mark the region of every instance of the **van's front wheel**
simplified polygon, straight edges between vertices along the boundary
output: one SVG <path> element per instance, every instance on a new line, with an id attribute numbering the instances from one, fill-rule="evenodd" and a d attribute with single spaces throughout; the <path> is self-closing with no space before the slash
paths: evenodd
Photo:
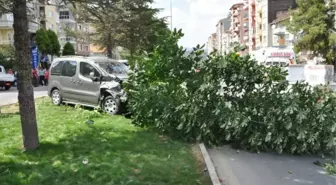
<path id="1" fill-rule="evenodd" d="M 103 101 L 101 107 L 103 111 L 111 115 L 115 115 L 119 112 L 120 106 L 120 100 L 116 99 L 112 96 L 106 96 Z"/>

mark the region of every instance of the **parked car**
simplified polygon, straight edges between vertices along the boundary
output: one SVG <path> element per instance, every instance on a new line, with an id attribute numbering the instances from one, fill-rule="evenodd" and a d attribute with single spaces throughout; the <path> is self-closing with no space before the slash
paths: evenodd
<path id="1" fill-rule="evenodd" d="M 62 103 L 77 104 L 90 107 L 95 107 L 99 106 L 105 112 L 113 115 L 118 113 L 126 102 L 126 94 L 115 76 L 109 74 L 91 59 L 83 57 L 61 57 L 63 58 L 58 58 L 53 61 L 50 68 L 49 77 L 48 93 L 52 100 L 53 104 L 58 105 Z"/>
<path id="2" fill-rule="evenodd" d="M 2 66 L 0 66 L 0 88 L 6 88 L 4 89 L 9 90 L 13 85 L 15 81 L 15 78 L 13 74 L 7 74 L 5 68 Z"/>

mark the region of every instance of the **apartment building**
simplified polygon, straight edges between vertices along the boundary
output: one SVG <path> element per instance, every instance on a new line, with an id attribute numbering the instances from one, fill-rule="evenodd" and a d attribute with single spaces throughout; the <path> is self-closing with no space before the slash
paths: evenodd
<path id="1" fill-rule="evenodd" d="M 293 49 L 294 47 L 294 35 L 288 32 L 285 25 L 284 24 L 285 21 L 289 21 L 290 19 L 290 15 L 288 11 L 287 12 L 283 12 L 279 13 L 278 14 L 276 18 L 270 25 L 271 32 L 272 36 L 271 41 L 271 46 L 275 47 L 288 48 Z"/>
<path id="2" fill-rule="evenodd" d="M 255 0 L 249 0 L 246 2 L 248 6 L 249 16 L 249 45 L 248 43 L 249 52 L 250 52 L 256 49 L 256 34 L 256 7 Z"/>
<path id="3" fill-rule="evenodd" d="M 286 12 L 291 8 L 296 8 L 297 6 L 295 0 L 255 0 L 256 12 L 256 35 L 255 33 L 256 41 L 256 48 L 268 47 L 273 45 L 272 44 L 273 36 L 271 32 L 272 31 L 270 26 L 273 21 L 277 19 L 277 15 Z"/>
<path id="4" fill-rule="evenodd" d="M 248 46 L 249 44 L 249 7 L 247 1 L 243 1 L 242 3 L 238 3 L 233 5 L 230 9 L 231 15 L 231 37 L 231 42 L 234 43 L 240 43 L 241 45 Z M 248 53 L 248 50 L 244 51 Z M 244 53 L 245 52 L 241 53 L 244 54 Z"/>
<path id="5" fill-rule="evenodd" d="M 207 50 L 207 54 L 209 54 L 216 50 L 217 46 L 217 42 L 216 35 L 217 35 L 216 33 L 212 33 L 208 39 L 207 44 L 207 48 L 206 46 Z"/>
<path id="6" fill-rule="evenodd" d="M 231 32 L 231 42 L 240 42 L 241 30 L 242 25 L 241 22 L 241 14 L 244 4 L 245 3 L 239 3 L 232 5 L 232 7 L 230 8 L 231 22 L 230 30 Z"/>
<path id="7" fill-rule="evenodd" d="M 9 13 L 8 14 L 4 14 L 0 15 L 0 45 L 10 45 L 14 43 L 14 38 L 13 22 L 14 24 L 13 14 Z M 39 16 L 44 14 L 40 14 L 39 9 L 40 6 L 44 6 L 44 4 L 42 4 L 37 0 L 33 0 L 27 4 L 28 10 L 27 14 L 30 21 L 28 27 L 28 31 L 29 31 L 31 35 L 31 39 L 32 41 L 35 35 L 36 35 L 36 31 L 42 26 L 38 24 L 43 17 Z"/>
<path id="8" fill-rule="evenodd" d="M 224 54 L 227 49 L 228 49 L 227 46 L 228 43 L 225 43 L 228 41 L 227 36 L 228 36 L 227 31 L 231 30 L 230 29 L 231 21 L 230 22 L 230 17 L 225 18 L 220 20 L 219 21 L 216 26 L 216 47 L 217 51 L 221 54 Z"/>
<path id="9" fill-rule="evenodd" d="M 58 12 L 59 16 L 58 36 L 62 48 L 67 42 L 71 43 L 74 47 L 77 55 L 88 56 L 90 55 L 90 42 L 88 37 L 83 36 L 85 34 L 89 33 L 89 24 L 85 23 L 78 23 L 75 18 L 75 16 L 68 6 L 59 6 Z M 82 37 L 76 37 L 70 34 L 68 32 L 72 32 L 80 34 Z"/>

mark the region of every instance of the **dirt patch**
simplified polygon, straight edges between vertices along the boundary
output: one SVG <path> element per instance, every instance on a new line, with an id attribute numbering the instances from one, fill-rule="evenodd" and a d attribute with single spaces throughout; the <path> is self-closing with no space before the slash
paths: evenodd
<path id="1" fill-rule="evenodd" d="M 202 153 L 200 149 L 199 144 L 196 144 L 191 147 L 192 152 L 196 159 L 197 163 L 197 167 L 199 174 L 200 174 L 204 177 L 200 180 L 202 180 L 202 184 L 207 185 L 211 185 L 212 183 L 209 175 L 207 169 Z"/>
<path id="2" fill-rule="evenodd" d="M 18 113 L 19 111 L 19 104 L 17 103 L 13 104 L 12 104 L 0 107 L 0 113 L 5 114 L 11 114 Z"/>

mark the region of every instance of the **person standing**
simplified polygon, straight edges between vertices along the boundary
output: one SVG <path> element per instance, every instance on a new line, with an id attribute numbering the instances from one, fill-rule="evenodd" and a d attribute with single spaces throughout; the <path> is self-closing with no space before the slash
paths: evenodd
<path id="1" fill-rule="evenodd" d="M 45 71 L 41 66 L 38 70 L 38 72 L 40 83 L 42 86 L 45 85 Z"/>
<path id="2" fill-rule="evenodd" d="M 49 78 L 49 72 L 48 67 L 45 71 L 45 76 L 44 74 L 45 78 L 44 76 L 45 80 L 45 84 L 47 87 Z"/>

